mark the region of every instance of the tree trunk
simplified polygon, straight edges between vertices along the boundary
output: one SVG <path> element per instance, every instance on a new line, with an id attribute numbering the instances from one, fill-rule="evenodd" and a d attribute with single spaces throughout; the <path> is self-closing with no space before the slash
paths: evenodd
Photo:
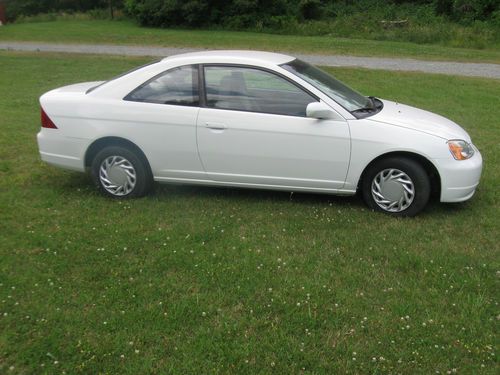
<path id="1" fill-rule="evenodd" d="M 0 1 L 0 24 L 4 25 L 7 21 L 6 18 L 6 14 L 4 2 L 1 0 Z"/>
<path id="2" fill-rule="evenodd" d="M 114 15 L 113 0 L 109 0 L 109 5 L 110 15 L 111 19 L 114 19 Z"/>

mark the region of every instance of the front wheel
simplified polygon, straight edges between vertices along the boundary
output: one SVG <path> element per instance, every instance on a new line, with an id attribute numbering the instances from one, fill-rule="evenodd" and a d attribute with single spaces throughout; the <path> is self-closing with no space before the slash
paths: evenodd
<path id="1" fill-rule="evenodd" d="M 368 206 L 374 210 L 381 211 L 394 216 L 414 216 L 424 209 L 429 200 L 431 188 L 429 178 L 424 168 L 417 162 L 411 159 L 390 157 L 386 159 L 379 160 L 369 167 L 363 178 L 362 185 L 362 191 L 364 199 Z"/>
<path id="2" fill-rule="evenodd" d="M 95 157 L 92 163 L 91 169 L 92 177 L 99 190 L 106 195 L 115 198 L 126 198 L 141 197 L 148 193 L 152 186 L 153 180 L 146 161 L 143 158 L 127 148 L 116 146 L 109 146 L 101 150 Z"/>

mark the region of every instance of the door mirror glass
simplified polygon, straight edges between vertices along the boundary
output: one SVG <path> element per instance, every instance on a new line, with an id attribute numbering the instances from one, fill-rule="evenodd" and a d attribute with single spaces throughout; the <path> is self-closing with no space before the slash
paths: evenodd
<path id="1" fill-rule="evenodd" d="M 319 119 L 326 119 L 341 120 L 342 118 L 332 109 L 324 103 L 320 102 L 314 102 L 308 104 L 306 110 L 307 117 Z"/>

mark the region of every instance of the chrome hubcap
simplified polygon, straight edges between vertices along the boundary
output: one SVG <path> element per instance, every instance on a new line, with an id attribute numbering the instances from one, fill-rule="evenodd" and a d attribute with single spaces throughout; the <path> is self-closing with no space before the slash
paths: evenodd
<path id="1" fill-rule="evenodd" d="M 124 196 L 130 193 L 134 188 L 136 184 L 136 172 L 132 164 L 126 159 L 120 156 L 110 156 L 101 163 L 99 175 L 100 181 L 105 190 L 116 196 Z"/>
<path id="2" fill-rule="evenodd" d="M 410 177 L 405 173 L 397 169 L 385 169 L 376 175 L 372 182 L 371 190 L 373 198 L 379 207 L 388 212 L 400 212 L 408 208 L 414 200 L 415 194 L 415 190 L 414 185 Z"/>

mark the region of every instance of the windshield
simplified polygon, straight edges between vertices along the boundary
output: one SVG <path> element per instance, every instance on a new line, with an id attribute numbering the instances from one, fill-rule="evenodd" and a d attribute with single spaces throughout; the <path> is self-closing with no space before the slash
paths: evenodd
<path id="1" fill-rule="evenodd" d="M 319 89 L 346 109 L 351 112 L 366 108 L 373 107 L 372 101 L 368 98 L 355 91 L 325 72 L 305 62 L 298 59 L 296 59 L 288 63 L 281 65 L 281 67 L 303 79 Z"/>

